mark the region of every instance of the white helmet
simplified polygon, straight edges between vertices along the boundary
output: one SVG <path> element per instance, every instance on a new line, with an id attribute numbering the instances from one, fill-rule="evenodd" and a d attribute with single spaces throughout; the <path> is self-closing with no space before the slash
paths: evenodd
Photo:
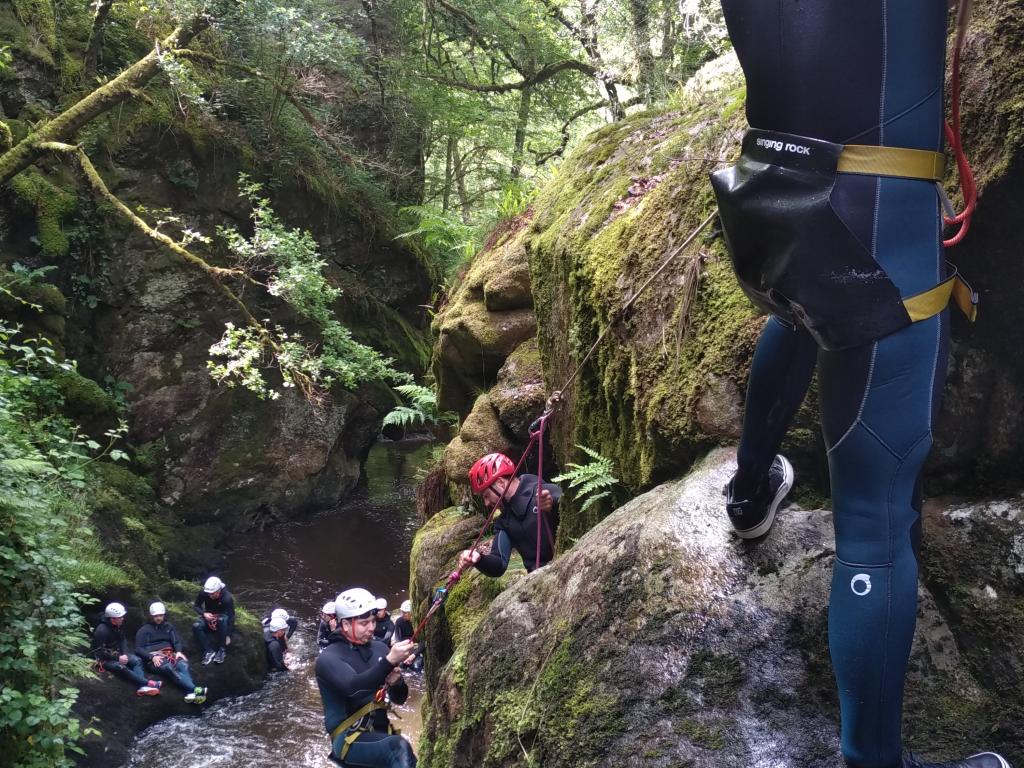
<path id="1" fill-rule="evenodd" d="M 407 599 L 407 600 L 403 601 L 400 607 L 400 611 L 404 613 L 411 613 L 412 607 L 411 601 Z"/>
<path id="2" fill-rule="evenodd" d="M 289 612 L 285 609 L 281 608 L 277 608 L 272 611 L 270 615 L 272 621 L 279 618 L 287 623 L 287 622 L 290 617 Z"/>
<path id="3" fill-rule="evenodd" d="M 330 615 L 334 615 L 336 612 L 336 605 L 334 601 L 325 603 L 322 609 L 322 613 Z"/>
<path id="4" fill-rule="evenodd" d="M 121 603 L 113 602 L 105 607 L 105 616 L 111 618 L 123 618 L 126 614 L 126 609 Z"/>
<path id="5" fill-rule="evenodd" d="M 274 616 L 270 622 L 268 627 L 271 632 L 275 632 L 288 629 L 287 619 Z"/>
<path id="6" fill-rule="evenodd" d="M 211 594 L 220 590 L 227 586 L 216 576 L 210 576 L 205 582 L 203 589 L 206 592 Z"/>
<path id="7" fill-rule="evenodd" d="M 166 615 L 166 608 L 163 603 L 158 601 L 151 604 L 149 608 L 149 612 L 151 616 L 162 615 Z"/>
<path id="8" fill-rule="evenodd" d="M 388 606 L 387 600 L 384 598 L 378 598 L 375 603 L 375 607 L 378 611 L 382 610 L 386 610 Z"/>
<path id="9" fill-rule="evenodd" d="M 335 612 L 338 619 L 357 617 L 376 609 L 376 598 L 368 591 L 362 588 L 351 588 L 338 594 L 335 601 Z"/>

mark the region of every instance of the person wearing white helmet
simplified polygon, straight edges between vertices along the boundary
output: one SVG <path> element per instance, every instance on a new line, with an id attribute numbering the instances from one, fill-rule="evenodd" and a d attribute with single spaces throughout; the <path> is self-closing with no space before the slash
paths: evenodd
<path id="1" fill-rule="evenodd" d="M 395 622 L 395 628 L 392 637 L 392 644 L 405 640 L 411 639 L 416 632 L 412 622 L 412 605 L 410 600 L 406 599 L 400 604 L 400 616 Z M 403 662 L 402 668 L 417 671 L 422 669 L 423 663 L 422 651 L 424 646 L 420 642 L 414 649 L 414 655 Z"/>
<path id="2" fill-rule="evenodd" d="M 335 631 L 337 624 L 334 601 L 329 601 L 321 609 L 317 635 L 317 643 L 320 651 L 327 647 L 331 633 Z"/>
<path id="3" fill-rule="evenodd" d="M 135 685 L 137 696 L 158 695 L 163 681 L 147 679 L 144 673 L 142 662 L 135 654 L 129 654 L 123 624 L 127 611 L 123 605 L 115 601 L 106 606 L 102 619 L 93 632 L 90 656 L 95 659 L 99 670 L 108 672 Z"/>
<path id="4" fill-rule="evenodd" d="M 286 639 L 290 639 L 298 627 L 299 622 L 297 618 L 290 615 L 288 611 L 281 607 L 276 607 L 270 612 L 262 617 L 261 622 L 264 628 L 268 627 L 274 618 L 281 618 L 287 623 L 287 632 Z"/>
<path id="5" fill-rule="evenodd" d="M 324 708 L 325 727 L 331 741 L 331 759 L 343 765 L 373 768 L 415 768 L 416 758 L 409 742 L 394 731 L 387 717 L 387 703 L 375 700 L 377 691 L 384 688 L 391 702 L 402 704 L 408 696 L 408 688 L 397 667 L 412 654 L 413 644 L 407 640 L 389 647 L 372 636 L 376 621 L 377 599 L 364 588 L 352 588 L 339 594 L 334 602 L 338 627 L 330 636 L 328 646 L 319 656 L 315 666 L 315 673 Z"/>
<path id="6" fill-rule="evenodd" d="M 201 704 L 205 702 L 208 691 L 206 687 L 196 686 L 191 676 L 187 658 L 182 651 L 182 642 L 174 626 L 166 620 L 166 606 L 158 601 L 151 604 L 149 610 L 151 619 L 138 630 L 135 641 L 136 652 L 148 669 L 166 678 L 185 692 L 185 701 L 189 703 Z"/>
<path id="7" fill-rule="evenodd" d="M 227 647 L 230 643 L 230 635 L 234 624 L 235 610 L 233 598 L 227 589 L 225 584 L 218 576 L 210 576 L 199 591 L 193 604 L 193 608 L 198 616 L 192 627 L 197 644 L 203 652 L 202 664 L 207 665 L 213 662 L 220 664 L 224 661 Z"/>
<path id="8" fill-rule="evenodd" d="M 376 602 L 376 615 L 377 621 L 373 636 L 391 646 L 392 638 L 395 626 L 390 614 L 387 609 L 388 605 L 386 598 L 378 598 Z"/>
<path id="9" fill-rule="evenodd" d="M 289 670 L 285 658 L 287 650 L 287 633 L 289 629 L 286 611 L 284 616 L 279 615 L 271 617 L 264 628 L 264 638 L 268 667 L 270 672 L 285 672 Z"/>

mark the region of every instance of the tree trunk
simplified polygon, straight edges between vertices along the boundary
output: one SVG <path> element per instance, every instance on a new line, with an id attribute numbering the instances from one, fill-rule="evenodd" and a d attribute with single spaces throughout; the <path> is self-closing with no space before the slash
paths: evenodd
<path id="1" fill-rule="evenodd" d="M 638 89 L 644 101 L 648 105 L 652 104 L 655 78 L 655 62 L 651 47 L 649 0 L 629 0 L 628 7 L 632 23 L 631 35 L 639 70 L 639 76 Z"/>
<path id="2" fill-rule="evenodd" d="M 456 151 L 456 146 L 457 140 L 453 137 L 449 137 L 447 141 L 445 174 L 442 201 L 442 208 L 443 212 L 447 212 L 450 207 L 450 198 L 452 189 L 454 156 Z"/>
<path id="3" fill-rule="evenodd" d="M 8 151 L 0 155 L 0 184 L 6 183 L 17 174 L 34 163 L 44 152 L 39 145 L 45 142 L 67 142 L 73 139 L 78 130 L 103 113 L 130 97 L 139 89 L 145 86 L 159 71 L 158 50 L 172 50 L 185 46 L 210 24 L 209 17 L 197 17 L 188 24 L 176 29 L 161 42 L 158 47 L 110 81 L 91 92 L 66 110 L 30 134 Z"/>
<path id="4" fill-rule="evenodd" d="M 463 223 L 470 224 L 470 204 L 466 188 L 464 171 L 461 157 L 458 150 L 457 139 L 453 139 L 452 153 L 453 167 Z"/>
<path id="5" fill-rule="evenodd" d="M 85 57 L 85 75 L 87 81 L 91 80 L 96 71 L 102 49 L 105 27 L 109 15 L 113 0 L 98 0 Z"/>
<path id="6" fill-rule="evenodd" d="M 522 168 L 525 142 L 529 120 L 532 94 L 532 87 L 521 90 L 512 161 L 511 176 L 513 180 L 518 179 Z"/>

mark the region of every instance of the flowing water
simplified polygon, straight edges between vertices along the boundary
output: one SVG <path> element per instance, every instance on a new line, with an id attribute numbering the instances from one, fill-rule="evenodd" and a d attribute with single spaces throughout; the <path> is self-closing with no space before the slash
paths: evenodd
<path id="1" fill-rule="evenodd" d="M 418 524 L 415 512 L 415 470 L 429 459 L 432 443 L 406 441 L 378 443 L 371 451 L 366 465 L 367 487 L 337 507 L 306 519 L 238 538 L 219 574 L 239 602 L 252 612 L 262 616 L 273 606 L 281 605 L 300 620 L 299 629 L 288 642 L 293 659 L 289 673 L 270 676 L 264 687 L 253 694 L 219 701 L 204 708 L 201 717 L 172 717 L 146 730 L 136 739 L 128 765 L 132 768 L 248 768 L 265 765 L 286 765 L 290 768 L 329 766 L 321 702 L 313 673 L 317 654 L 316 621 L 320 607 L 345 587 L 361 586 L 386 599 L 396 618 L 398 604 L 407 597 L 409 551 Z M 406 674 L 410 689 L 409 700 L 396 710 L 402 719 L 396 723 L 415 746 L 420 732 L 419 704 L 422 696 L 422 678 Z"/>

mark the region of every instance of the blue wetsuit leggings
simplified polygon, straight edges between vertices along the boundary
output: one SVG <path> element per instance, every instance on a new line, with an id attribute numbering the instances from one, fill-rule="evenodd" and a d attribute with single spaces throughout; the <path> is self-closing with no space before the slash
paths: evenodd
<path id="1" fill-rule="evenodd" d="M 850 763 L 861 768 L 888 768 L 899 764 L 901 748 L 900 730 L 903 684 L 916 616 L 921 469 L 931 446 L 931 430 L 946 372 L 947 311 L 866 346 L 838 352 L 819 351 L 807 331 L 770 318 L 762 334 L 753 360 L 739 460 L 742 475 L 753 477 L 766 471 L 806 391 L 817 360 L 819 372 L 822 426 L 828 451 L 837 549 L 829 613 L 829 642 L 841 707 L 842 752 Z"/>

